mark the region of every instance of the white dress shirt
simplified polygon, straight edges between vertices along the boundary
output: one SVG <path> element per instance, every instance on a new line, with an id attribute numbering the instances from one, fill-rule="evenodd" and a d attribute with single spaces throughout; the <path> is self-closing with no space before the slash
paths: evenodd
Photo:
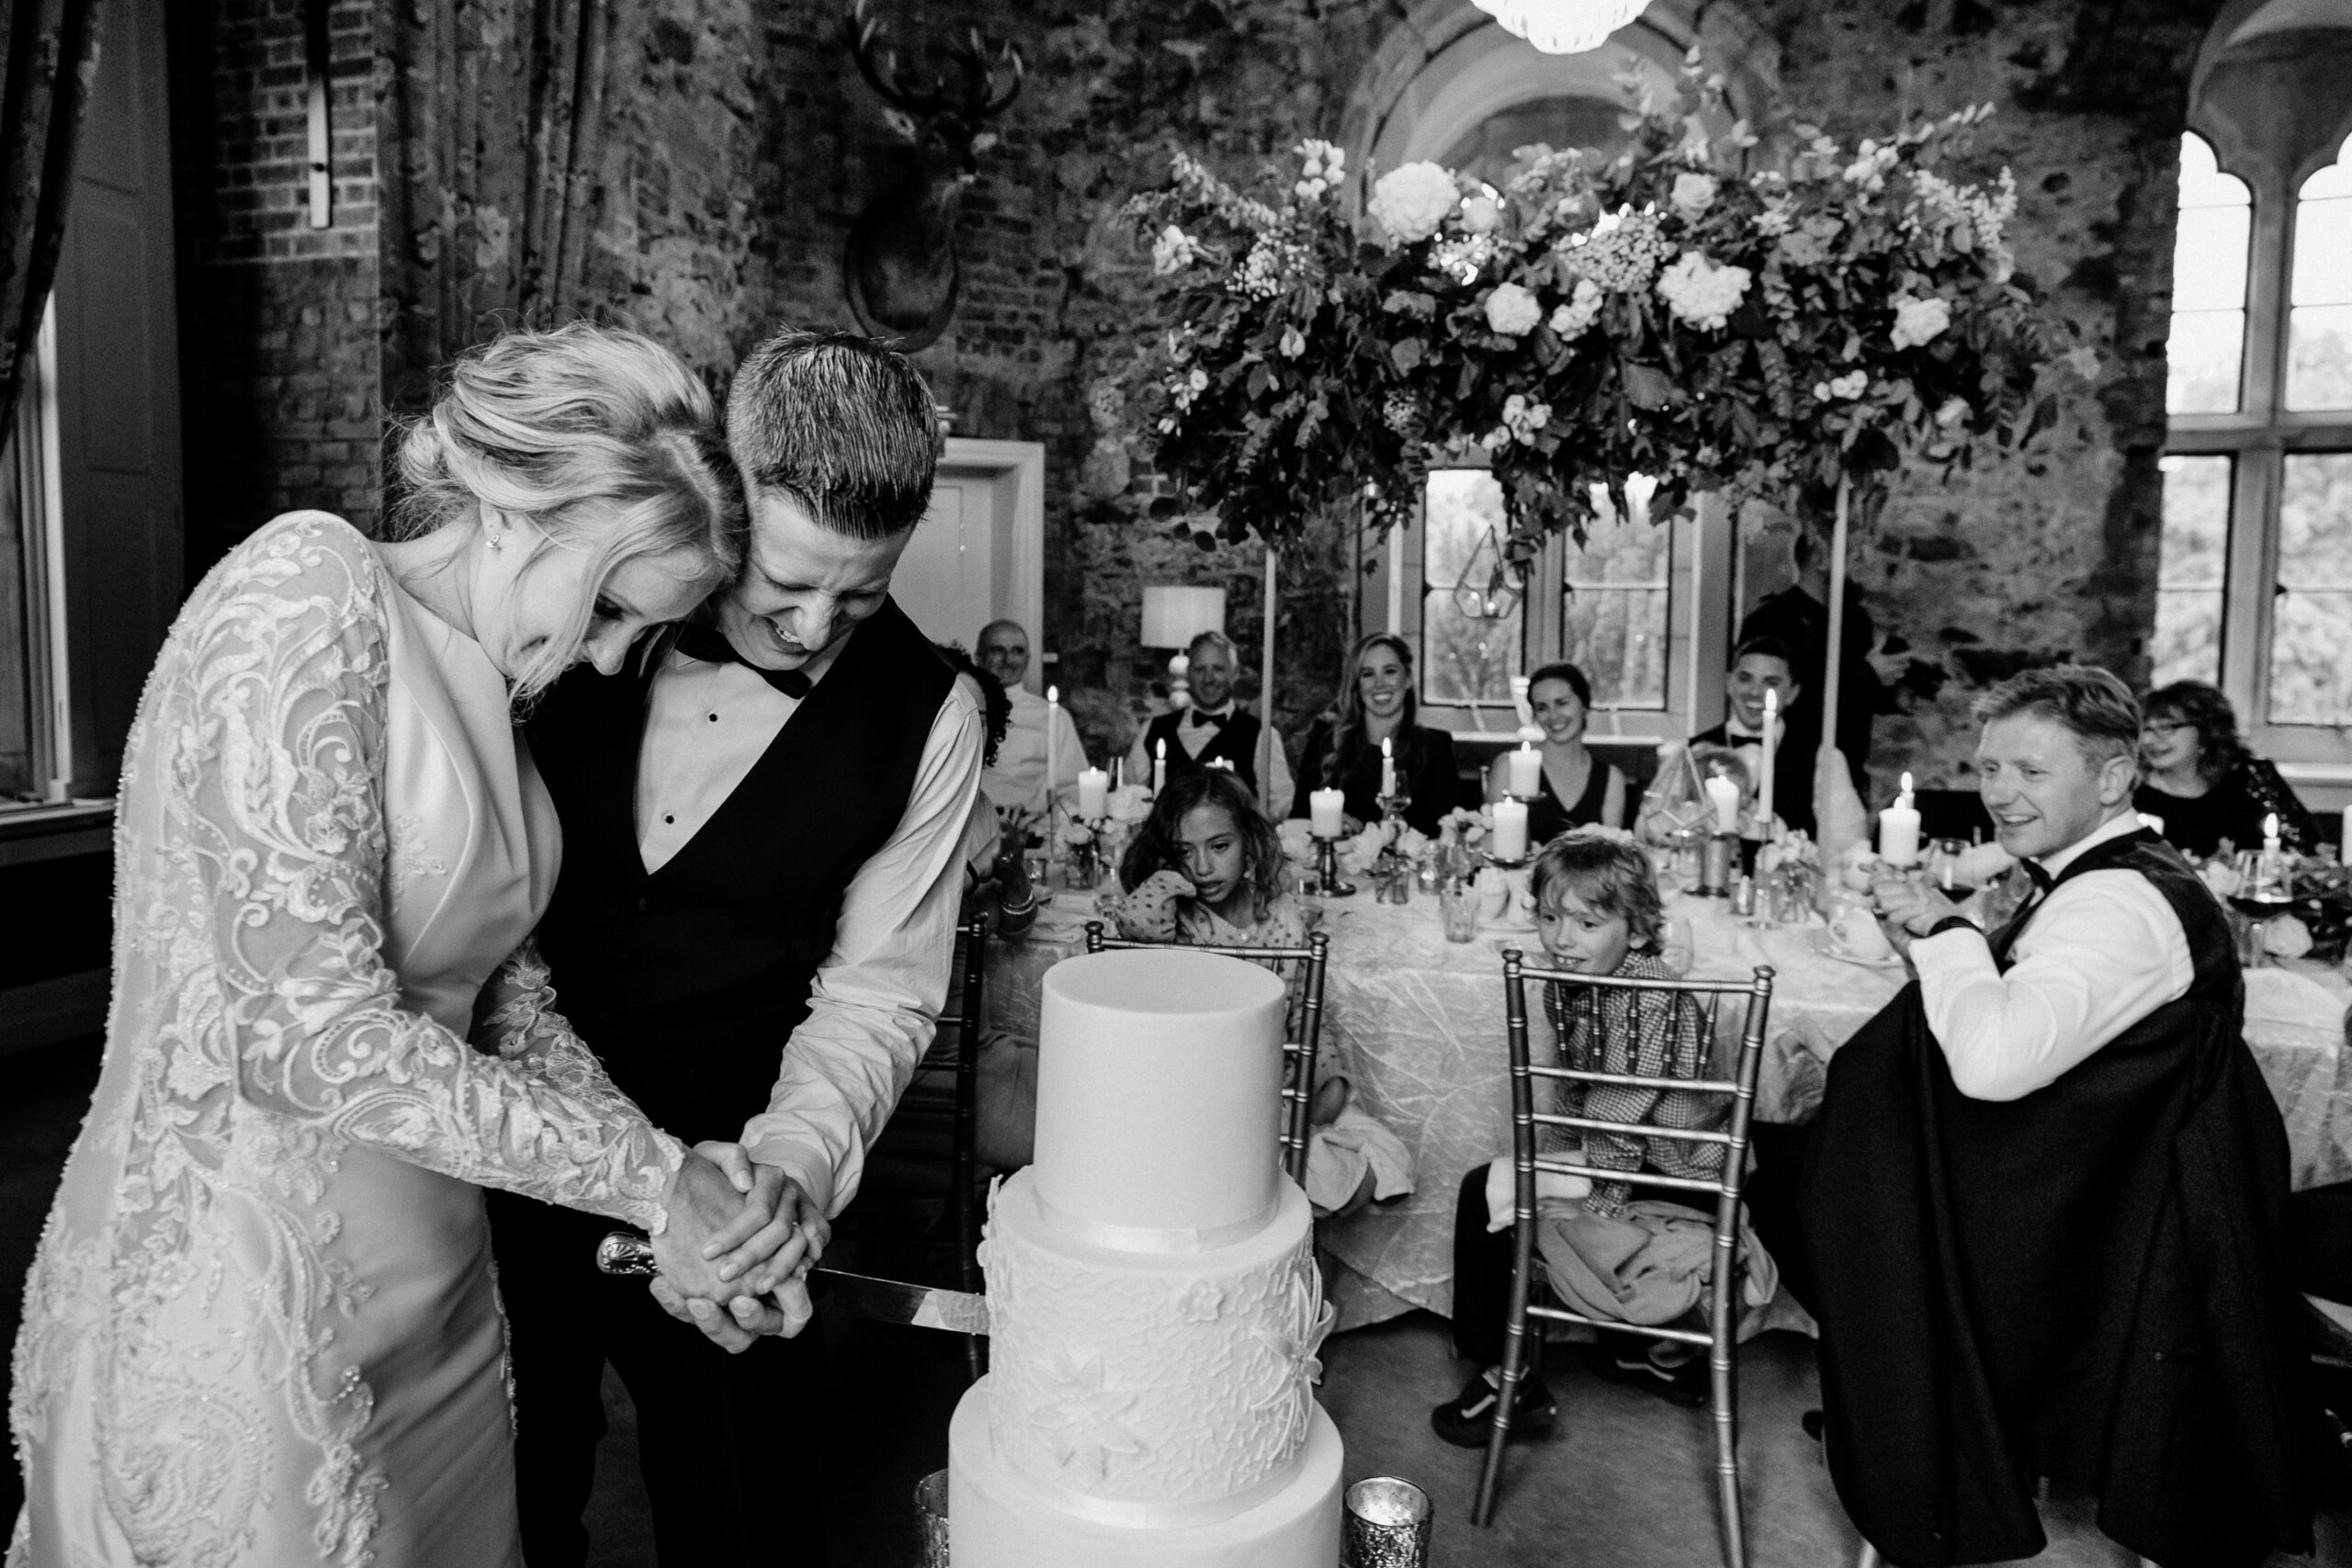
<path id="1" fill-rule="evenodd" d="M 813 980 L 809 1014 L 784 1044 L 767 1110 L 749 1120 L 741 1140 L 756 1161 L 784 1168 L 822 1213 L 836 1215 L 856 1192 L 866 1148 L 890 1113 L 933 1035 L 945 994 L 963 880 L 962 841 L 978 784 L 983 735 L 978 702 L 968 682 L 958 681 L 942 705 L 928 733 L 906 809 L 887 843 L 854 874 L 842 900 L 831 949 Z M 667 863 L 739 785 L 801 705 L 741 664 L 707 664 L 673 649 L 652 681 L 634 801 L 640 852 L 649 873 Z M 842 638 L 803 668 L 820 682 L 850 639 Z"/>
<path id="2" fill-rule="evenodd" d="M 1996 967 L 1984 934 L 1959 928 L 1913 942 L 1910 954 L 1919 976 L 1928 1023 L 1944 1052 L 1956 1087 L 1969 1098 L 1996 1101 L 2016 1100 L 2049 1085 L 2157 1009 L 2186 995 L 2195 976 L 2186 932 L 2166 898 L 2147 878 L 2132 871 L 2086 872 L 2050 891 L 2017 942 L 2006 974 Z M 2139 830 L 2137 816 L 2128 810 L 2040 863 L 2054 877 L 2093 846 Z"/>
<path id="3" fill-rule="evenodd" d="M 1278 822 L 1286 817 L 1294 797 L 1294 784 L 1281 735 L 1273 732 L 1271 751 L 1271 775 L 1261 791 L 1261 802 L 1271 818 Z M 1218 708 L 1187 708 L 1176 728 L 1176 741 L 1189 758 L 1206 749 L 1221 728 L 1191 722 L 1194 713 L 1228 718 L 1238 710 L 1237 703 L 1230 699 Z M 1138 729 L 1129 753 L 1125 774 L 1128 783 L 1149 784 L 1154 759 L 1148 742 L 1148 723 Z M 1271 724 L 1263 727 L 1271 734 Z"/>
<path id="4" fill-rule="evenodd" d="M 1079 775 L 1087 763 L 1083 744 L 1067 708 L 1047 703 L 1024 688 L 1015 687 L 1008 691 L 1012 711 L 995 761 L 982 772 L 981 789 L 997 807 L 1043 813 L 1046 805 L 1047 729 L 1049 712 L 1053 728 L 1052 758 L 1056 791 L 1064 808 L 1075 807 Z"/>

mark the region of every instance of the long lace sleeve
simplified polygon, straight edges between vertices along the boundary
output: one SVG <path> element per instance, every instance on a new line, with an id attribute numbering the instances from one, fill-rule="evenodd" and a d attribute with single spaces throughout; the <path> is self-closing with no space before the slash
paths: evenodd
<path id="1" fill-rule="evenodd" d="M 478 1052 L 429 1018 L 401 1007 L 398 981 L 382 956 L 387 840 L 381 790 L 389 675 L 380 568 L 355 532 L 290 533 L 228 582 L 215 584 L 166 705 L 164 814 L 157 852 L 173 858 L 184 927 L 172 932 L 162 962 L 183 1028 L 167 1048 L 167 1081 L 192 1118 L 220 1111 L 226 1096 L 452 1177 L 661 1229 L 662 1198 L 684 1152 L 594 1072 L 567 1056 L 554 1072 Z"/>
<path id="2" fill-rule="evenodd" d="M 477 1042 L 504 1061 L 610 1114 L 640 1114 L 633 1101 L 612 1082 L 601 1062 L 557 1010 L 551 973 L 532 940 L 526 940 L 494 973 L 484 992 L 486 1008 L 476 1032 Z"/>

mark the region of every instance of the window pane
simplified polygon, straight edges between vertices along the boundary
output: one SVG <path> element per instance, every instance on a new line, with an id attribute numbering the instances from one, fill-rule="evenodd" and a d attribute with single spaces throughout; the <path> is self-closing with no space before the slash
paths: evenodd
<path id="1" fill-rule="evenodd" d="M 2246 206 L 2185 209 L 2179 213 L 2176 241 L 2173 300 L 2175 311 L 2237 309 L 2245 305 L 2251 212 Z"/>
<path id="2" fill-rule="evenodd" d="M 1500 615 L 1484 615 L 1506 523 L 1500 485 L 1484 469 L 1437 469 L 1430 473 L 1426 493 L 1421 699 L 1429 702 L 1510 704 L 1510 677 L 1522 671 L 1523 617 L 1519 599 L 1513 594 Z"/>
<path id="3" fill-rule="evenodd" d="M 0 441 L 0 804 L 37 794 L 32 775 L 28 632 L 23 565 L 26 558 L 17 501 L 20 490 L 15 463 L 16 441 Z"/>
<path id="4" fill-rule="evenodd" d="M 2298 410 L 2328 410 L 2352 408 L 2352 305 L 2299 306 L 2291 311 L 2287 400 L 2289 408 Z"/>
<path id="5" fill-rule="evenodd" d="M 2352 166 L 2344 160 L 2352 153 L 2352 141 L 2335 164 L 2315 173 L 2304 182 L 2296 209 L 2294 251 L 2291 276 L 2287 406 L 2297 411 L 2352 408 Z"/>
<path id="6" fill-rule="evenodd" d="M 2152 657 L 2154 681 L 2157 685 L 2182 679 L 2218 680 L 2233 460 L 2229 457 L 2166 457 L 2159 460 L 2163 477 L 2163 527 Z"/>
<path id="7" fill-rule="evenodd" d="M 1637 475 L 1626 484 L 1630 519 L 1619 519 L 1604 491 L 1595 489 L 1594 501 L 1600 513 L 1581 549 L 1568 549 L 1565 562 L 1562 657 L 1577 664 L 1590 680 L 1597 707 L 1662 709 L 1666 705 L 1671 529 L 1650 522 L 1646 503 L 1655 484 Z"/>
<path id="8" fill-rule="evenodd" d="M 2352 720 L 2352 453 L 2290 455 L 2285 458 L 2279 516 L 2278 581 L 2270 656 L 2269 720 L 2280 724 L 2343 725 Z"/>
<path id="9" fill-rule="evenodd" d="M 2237 409 L 2244 311 L 2230 310 L 2173 314 L 2167 347 L 2168 361 L 2167 412 L 2173 413 L 2231 412 Z"/>

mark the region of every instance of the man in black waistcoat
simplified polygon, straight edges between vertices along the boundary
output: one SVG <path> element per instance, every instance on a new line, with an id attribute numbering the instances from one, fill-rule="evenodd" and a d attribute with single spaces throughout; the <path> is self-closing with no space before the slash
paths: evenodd
<path id="1" fill-rule="evenodd" d="M 1210 765 L 1227 767 L 1248 786 L 1269 816 L 1278 820 L 1290 809 L 1293 783 L 1282 737 L 1275 733 L 1271 749 L 1271 773 L 1261 788 L 1259 771 L 1264 728 L 1260 717 L 1241 707 L 1233 696 L 1239 659 L 1234 643 L 1220 631 L 1205 630 L 1195 636 L 1187 650 L 1190 707 L 1158 716 L 1137 734 L 1128 757 L 1126 775 L 1130 782 L 1149 783 L 1162 756 L 1169 781 Z"/>
<path id="2" fill-rule="evenodd" d="M 936 451 L 935 405 L 906 359 L 864 337 L 783 333 L 760 344 L 738 369 L 728 405 L 729 445 L 747 487 L 752 527 L 742 576 L 693 625 L 648 646 L 631 671 L 608 680 L 582 669 L 558 684 L 529 723 L 529 739 L 565 829 L 561 875 L 538 936 L 563 1011 L 626 1091 L 661 1125 L 686 1137 L 739 1139 L 756 1163 L 761 1192 L 807 1232 L 804 1269 L 857 1187 L 863 1158 L 930 1042 L 944 996 L 961 878 L 958 845 L 978 784 L 982 727 L 975 698 L 887 594 L 893 568 L 930 501 Z M 801 1290 L 719 1309 L 594 1270 L 594 1247 L 607 1223 L 519 1199 L 491 1205 L 517 1401 L 517 1482 L 523 1550 L 533 1568 L 582 1564 L 607 1360 L 629 1389 L 662 1564 L 822 1563 L 821 1360 Z"/>
<path id="3" fill-rule="evenodd" d="M 1982 698 L 1976 763 L 1986 810 L 2037 886 L 2018 916 L 1988 936 L 1923 884 L 1883 878 L 1872 890 L 1890 936 L 1907 950 L 1919 979 L 1835 1055 L 1799 1197 L 1820 1331 L 1826 1457 L 1847 1512 L 1892 1564 L 1957 1564 L 2032 1557 L 2045 1544 L 2031 1491 L 2038 1477 L 2098 1498 L 2101 1530 L 2164 1568 L 2252 1568 L 2274 1550 L 2309 1550 L 2316 1429 L 2282 1260 L 2289 1155 L 2281 1117 L 2242 1037 L 2244 988 L 2225 914 L 2176 851 L 2140 826 L 2131 805 L 2140 712 L 2125 686 L 2105 671 L 2065 666 L 2021 674 Z"/>

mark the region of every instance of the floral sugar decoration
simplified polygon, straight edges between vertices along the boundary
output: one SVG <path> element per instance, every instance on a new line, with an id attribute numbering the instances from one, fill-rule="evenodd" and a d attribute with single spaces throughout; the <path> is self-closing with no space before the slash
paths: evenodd
<path id="1" fill-rule="evenodd" d="M 1523 147 L 1499 190 L 1430 163 L 1357 171 L 1331 143 L 1309 141 L 1247 193 L 1182 153 L 1166 186 L 1134 197 L 1125 214 L 1151 257 L 1170 329 L 1132 372 L 1127 407 L 1136 436 L 1186 494 L 1160 508 L 1215 510 L 1222 535 L 1286 537 L 1317 513 L 1358 507 L 1375 528 L 1406 520 L 1418 504 L 1430 461 L 1484 449 L 1505 494 L 1511 559 L 1525 564 L 1554 531 L 1581 536 L 1634 473 L 1659 477 L 1649 515 L 1667 520 L 1705 490 L 1825 517 L 1842 479 L 1869 509 L 1906 457 L 1951 468 L 2028 440 L 2055 414 L 2046 377 L 2098 375 L 2097 354 L 2057 340 L 2006 243 L 2018 196 L 2007 171 L 1980 185 L 1956 173 L 1989 106 L 1845 147 L 1812 126 L 1777 118 L 1758 130 L 1734 117 L 1694 50 L 1671 99 L 1627 78 L 1629 144 L 1612 157 Z"/>

